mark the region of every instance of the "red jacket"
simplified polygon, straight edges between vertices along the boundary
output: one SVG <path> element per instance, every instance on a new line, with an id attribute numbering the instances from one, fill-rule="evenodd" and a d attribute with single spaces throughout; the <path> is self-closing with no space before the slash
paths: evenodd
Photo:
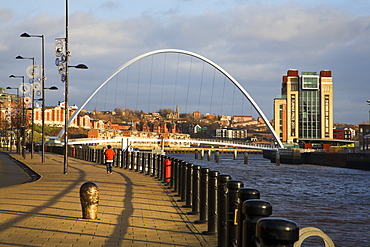
<path id="1" fill-rule="evenodd" d="M 115 156 L 115 152 L 111 149 L 107 149 L 104 154 L 105 154 L 106 161 L 107 160 L 113 160 L 114 156 Z"/>

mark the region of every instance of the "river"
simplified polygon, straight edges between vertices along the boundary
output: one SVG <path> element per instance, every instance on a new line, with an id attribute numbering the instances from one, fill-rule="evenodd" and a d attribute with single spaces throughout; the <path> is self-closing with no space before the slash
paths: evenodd
<path id="1" fill-rule="evenodd" d="M 263 158 L 262 155 L 250 154 L 248 165 L 244 164 L 243 155 L 239 155 L 238 160 L 233 160 L 233 154 L 221 154 L 219 163 L 197 160 L 194 154 L 177 154 L 167 153 L 168 156 L 173 157 L 200 165 L 230 176 L 234 179 L 240 180 L 244 183 L 244 187 L 254 188 L 260 191 L 261 199 L 269 201 L 273 207 L 272 217 L 281 217 L 294 221 L 302 228 L 310 226 L 318 228 L 325 232 L 334 242 L 337 247 L 370 246 L 370 171 L 366 171 L 313 165 L 290 165 L 282 164 L 278 166 Z M 322 244 L 322 240 L 310 238 L 313 242 L 318 241 Z M 302 246 L 310 242 L 308 238 Z"/>

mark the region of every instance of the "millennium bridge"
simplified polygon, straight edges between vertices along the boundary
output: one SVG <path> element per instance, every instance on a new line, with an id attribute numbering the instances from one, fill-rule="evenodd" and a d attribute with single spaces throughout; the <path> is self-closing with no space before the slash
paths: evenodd
<path id="1" fill-rule="evenodd" d="M 211 139 L 175 139 L 153 138 L 127 137 L 116 137 L 108 139 L 94 138 L 89 138 L 69 139 L 68 143 L 71 145 L 92 145 L 114 143 L 120 143 L 123 151 L 133 146 L 133 144 L 141 144 L 139 143 L 160 147 L 162 151 L 165 146 L 173 146 L 171 145 L 182 147 L 199 146 L 203 145 L 205 146 L 226 147 L 230 147 L 247 149 L 268 150 L 276 150 L 279 146 L 270 145 L 258 144 L 242 142 L 221 140 Z"/>

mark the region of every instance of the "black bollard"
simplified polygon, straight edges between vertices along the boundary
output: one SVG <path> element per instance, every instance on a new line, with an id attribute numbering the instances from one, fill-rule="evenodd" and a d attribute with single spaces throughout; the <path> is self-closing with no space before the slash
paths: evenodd
<path id="1" fill-rule="evenodd" d="M 121 156 L 121 154 L 122 150 L 118 149 L 120 150 L 117 150 L 115 157 L 116 155 L 116 161 L 115 165 L 116 167 L 120 167 L 121 161 L 122 154 Z"/>
<path id="2" fill-rule="evenodd" d="M 140 152 L 137 152 L 136 155 L 136 166 L 135 171 L 138 172 L 139 172 L 140 167 L 141 163 L 141 156 Z"/>
<path id="3" fill-rule="evenodd" d="M 237 246 L 239 247 L 243 246 L 243 222 L 245 218 L 245 215 L 242 208 L 243 206 L 243 202 L 247 200 L 254 199 L 260 199 L 260 193 L 258 190 L 250 188 L 242 188 L 238 190 L 238 196 L 239 200 L 237 218 L 238 231 Z"/>
<path id="4" fill-rule="evenodd" d="M 123 168 L 126 162 L 126 155 L 125 151 L 122 151 L 121 154 L 121 161 L 120 168 Z"/>
<path id="5" fill-rule="evenodd" d="M 151 176 L 154 177 L 156 176 L 157 170 L 157 156 L 156 154 L 152 154 L 152 168 L 153 168 Z"/>
<path id="6" fill-rule="evenodd" d="M 131 165 L 131 153 L 130 151 L 126 151 L 126 162 L 124 168 L 125 169 L 129 169 L 129 168 Z"/>
<path id="7" fill-rule="evenodd" d="M 248 153 L 246 150 L 244 153 L 244 164 L 248 164 Z"/>
<path id="8" fill-rule="evenodd" d="M 162 165 L 161 160 L 161 155 L 159 154 L 157 155 L 156 156 L 157 172 L 155 178 L 159 180 L 161 180 Z"/>
<path id="9" fill-rule="evenodd" d="M 177 201 L 182 202 L 186 201 L 186 181 L 187 167 L 187 163 L 184 161 L 182 161 L 181 164 L 181 172 L 180 177 L 181 175 L 180 184 L 180 196 L 181 198 Z"/>
<path id="10" fill-rule="evenodd" d="M 236 149 L 235 148 L 234 153 L 233 159 L 236 160 L 237 160 L 238 153 Z"/>
<path id="11" fill-rule="evenodd" d="M 99 189 L 97 185 L 93 182 L 85 182 L 80 188 L 80 198 L 82 209 L 82 218 L 85 219 L 97 219 L 98 208 L 99 198 Z"/>
<path id="12" fill-rule="evenodd" d="M 94 149 L 95 155 L 95 163 L 99 164 L 100 163 L 99 160 L 99 156 L 100 150 L 96 149 Z"/>
<path id="13" fill-rule="evenodd" d="M 208 235 L 212 235 L 217 233 L 217 227 L 216 229 L 217 221 L 217 204 L 218 186 L 217 188 L 218 182 L 218 178 L 219 172 L 217 171 L 210 171 L 209 174 L 208 196 L 208 229 L 207 231 L 203 231 L 202 234 Z"/>
<path id="14" fill-rule="evenodd" d="M 200 196 L 199 203 L 200 207 L 199 212 L 199 220 L 195 220 L 194 223 L 201 224 L 205 223 L 207 222 L 208 210 L 208 189 L 209 177 L 209 173 L 210 169 L 208 168 L 201 168 L 200 175 Z"/>
<path id="15" fill-rule="evenodd" d="M 113 158 L 114 162 L 113 161 L 113 166 L 116 167 L 118 166 L 118 156 L 119 158 L 118 154 L 118 150 L 115 148 L 113 148 L 113 150 L 115 154 Z"/>
<path id="16" fill-rule="evenodd" d="M 220 159 L 220 154 L 218 150 L 216 150 L 214 154 L 215 158 L 215 162 L 218 163 L 219 163 Z"/>
<path id="17" fill-rule="evenodd" d="M 173 179 L 171 179 L 172 188 L 173 188 L 172 192 L 177 192 L 178 186 L 178 178 L 179 180 L 178 173 L 179 175 L 178 171 L 179 167 L 178 168 L 179 160 L 174 158 L 173 159 L 173 169 L 172 173 L 173 175 Z"/>
<path id="18" fill-rule="evenodd" d="M 164 164 L 164 159 L 163 161 L 164 155 L 158 155 L 157 159 L 158 161 L 158 171 L 157 176 L 156 178 L 160 181 L 164 180 L 163 179 L 163 174 L 164 168 L 163 170 Z"/>
<path id="19" fill-rule="evenodd" d="M 183 207 L 190 208 L 192 207 L 192 203 L 193 181 L 193 167 L 194 165 L 190 163 L 187 164 L 186 177 L 186 190 L 185 205 L 181 206 Z"/>
<path id="20" fill-rule="evenodd" d="M 152 167 L 152 155 L 153 154 L 149 153 L 147 155 L 147 168 L 146 175 L 150 175 Z"/>
<path id="21" fill-rule="evenodd" d="M 293 247 L 295 242 L 299 240 L 299 229 L 298 225 L 294 222 L 286 219 L 278 218 L 262 218 L 257 222 L 256 231 L 256 236 L 255 240 L 256 246 L 261 247 Z"/>
<path id="22" fill-rule="evenodd" d="M 131 153 L 130 151 L 131 157 L 131 164 L 129 168 L 129 170 L 134 170 L 134 168 L 136 164 L 136 156 L 134 151 L 132 151 Z"/>
<path id="23" fill-rule="evenodd" d="M 199 152 L 196 148 L 195 153 L 195 158 L 197 161 L 199 153 Z"/>
<path id="24" fill-rule="evenodd" d="M 236 220 L 236 213 L 238 208 L 238 204 L 240 203 L 238 196 L 238 190 L 244 186 L 242 181 L 234 180 L 229 180 L 227 183 L 228 192 L 227 195 L 227 208 L 228 212 L 226 213 L 228 214 L 227 221 L 227 245 L 230 246 L 237 246 L 237 239 L 238 231 Z"/>
<path id="25" fill-rule="evenodd" d="M 211 150 L 209 149 L 207 153 L 207 160 L 210 161 L 211 161 Z"/>
<path id="26" fill-rule="evenodd" d="M 177 172 L 176 170 L 177 175 L 175 176 L 177 176 L 176 183 L 176 189 L 177 190 L 173 191 L 178 193 L 174 196 L 181 196 L 181 192 L 182 176 L 182 171 L 183 167 L 182 166 L 183 162 L 182 160 L 178 160 L 177 163 Z"/>
<path id="27" fill-rule="evenodd" d="M 191 207 L 192 205 L 192 211 L 191 211 L 186 214 L 190 214 L 195 215 L 199 213 L 200 192 L 200 172 L 201 166 L 199 165 L 193 165 L 192 171 L 193 169 L 192 176 L 192 202 Z"/>
<path id="28" fill-rule="evenodd" d="M 272 208 L 271 204 L 267 201 L 256 199 L 250 199 L 252 200 L 247 200 L 243 202 L 242 207 L 242 213 L 244 217 L 243 224 L 242 242 L 242 246 L 250 246 L 254 247 L 256 246 L 254 242 L 254 237 L 256 233 L 256 225 L 259 220 L 263 218 L 269 217 L 272 213 Z"/>
<path id="29" fill-rule="evenodd" d="M 146 158 L 145 153 L 141 153 L 141 169 L 140 173 L 144 173 L 145 172 Z"/>
<path id="30" fill-rule="evenodd" d="M 258 221 L 262 218 L 269 217 L 272 213 L 272 205 L 267 201 L 262 200 L 258 199 L 252 199 L 246 200 L 242 203 L 242 217 L 244 217 L 242 224 L 242 244 L 237 246 L 242 246 L 255 247 L 255 244 L 253 238 L 256 232 L 256 225 Z"/>
<path id="31" fill-rule="evenodd" d="M 228 191 L 227 184 L 228 181 L 232 179 L 230 175 L 219 175 L 218 180 L 218 232 L 218 247 L 228 247 L 227 242 L 227 195 Z"/>

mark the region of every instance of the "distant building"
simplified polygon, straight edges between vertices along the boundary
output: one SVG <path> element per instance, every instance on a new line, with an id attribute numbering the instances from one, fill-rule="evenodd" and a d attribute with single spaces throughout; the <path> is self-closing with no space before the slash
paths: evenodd
<path id="1" fill-rule="evenodd" d="M 364 152 L 370 152 L 370 124 L 360 124 L 359 127 L 359 142 L 360 150 Z"/>
<path id="2" fill-rule="evenodd" d="M 206 113 L 206 119 L 211 120 L 215 119 L 216 117 L 216 116 L 212 114 Z"/>
<path id="3" fill-rule="evenodd" d="M 220 115 L 219 117 L 219 121 L 216 122 L 218 123 L 222 126 L 228 126 L 230 125 L 231 117 L 229 116 L 224 115 Z"/>
<path id="4" fill-rule="evenodd" d="M 196 119 L 202 118 L 202 116 L 200 112 L 199 111 L 195 111 L 194 113 L 193 111 L 193 118 L 197 118 Z"/>
<path id="5" fill-rule="evenodd" d="M 247 130 L 236 129 L 230 128 L 223 128 L 219 129 L 214 130 L 216 131 L 215 134 L 216 138 L 236 139 L 242 139 L 247 138 Z"/>
<path id="6" fill-rule="evenodd" d="M 176 110 L 172 113 L 167 114 L 166 118 L 171 119 L 178 119 L 180 118 L 180 114 L 179 107 L 180 106 L 176 105 Z"/>
<path id="7" fill-rule="evenodd" d="M 253 117 L 252 116 L 240 115 L 234 115 L 232 118 L 232 123 L 247 122 L 253 120 Z"/>
<path id="8" fill-rule="evenodd" d="M 333 130 L 333 139 L 349 140 L 353 140 L 355 133 L 356 132 L 352 129 L 348 128 L 336 128 L 334 129 Z"/>
<path id="9" fill-rule="evenodd" d="M 321 71 L 319 75 L 315 72 L 302 72 L 300 76 L 297 70 L 290 69 L 283 77 L 281 92 L 281 96 L 274 99 L 274 127 L 275 131 L 282 141 L 287 142 L 293 142 L 294 139 L 304 138 L 321 139 L 333 139 L 333 96 L 332 73 L 327 70 Z"/>

